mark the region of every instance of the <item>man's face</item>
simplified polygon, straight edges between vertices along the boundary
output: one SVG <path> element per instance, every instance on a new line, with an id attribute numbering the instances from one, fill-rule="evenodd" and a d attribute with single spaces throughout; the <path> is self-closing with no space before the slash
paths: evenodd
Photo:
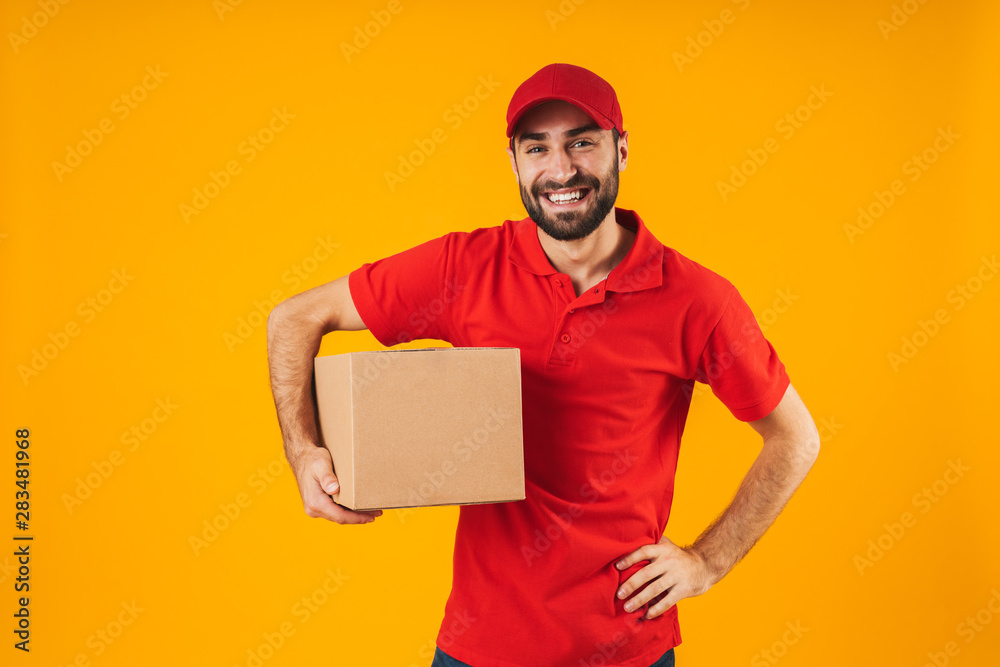
<path id="1" fill-rule="evenodd" d="M 519 184 L 521 197 L 529 216 L 544 233 L 557 240 L 567 241 L 585 238 L 597 229 L 612 209 L 617 197 L 620 168 L 624 168 L 624 156 L 620 155 L 610 130 L 603 130 L 580 108 L 563 101 L 552 101 L 534 107 L 521 118 L 515 130 L 513 150 L 508 149 Z"/>

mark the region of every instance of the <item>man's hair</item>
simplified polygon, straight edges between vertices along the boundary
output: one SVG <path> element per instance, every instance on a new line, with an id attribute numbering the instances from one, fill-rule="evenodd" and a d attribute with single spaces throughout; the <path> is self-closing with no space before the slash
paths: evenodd
<path id="1" fill-rule="evenodd" d="M 615 143 L 617 148 L 617 143 L 620 137 L 618 130 L 614 127 L 611 128 L 614 143 Z M 510 147 L 513 152 L 514 149 L 514 138 L 513 134 L 510 139 Z"/>

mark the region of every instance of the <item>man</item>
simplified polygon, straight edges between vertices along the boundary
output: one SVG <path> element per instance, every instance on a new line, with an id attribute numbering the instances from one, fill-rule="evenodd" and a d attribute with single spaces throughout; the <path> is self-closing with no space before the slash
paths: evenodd
<path id="1" fill-rule="evenodd" d="M 342 523 L 371 523 L 381 512 L 353 512 L 332 502 L 337 483 L 328 452 L 318 443 L 310 385 L 312 366 L 322 336 L 330 331 L 368 329 L 385 346 L 420 338 L 444 340 L 454 345 L 521 348 L 526 500 L 461 507 L 456 537 L 453 586 L 438 637 L 434 667 L 469 665 L 479 667 L 612 665 L 637 667 L 674 665 L 674 647 L 681 642 L 676 602 L 706 592 L 741 559 L 777 516 L 812 465 L 819 451 L 819 434 L 771 345 L 763 336 L 744 300 L 730 282 L 657 241 L 635 212 L 615 207 L 619 172 L 627 166 L 628 142 L 617 97 L 609 83 L 581 67 L 556 63 L 541 69 L 516 89 L 507 112 L 508 153 L 529 218 L 466 232 L 453 232 L 357 269 L 346 276 L 285 300 L 269 315 L 268 334 L 272 384 L 285 446 L 308 515 Z M 749 422 L 764 444 L 727 510 L 691 545 L 681 548 L 665 537 L 680 441 L 695 380 L 705 382 L 739 420 Z"/>

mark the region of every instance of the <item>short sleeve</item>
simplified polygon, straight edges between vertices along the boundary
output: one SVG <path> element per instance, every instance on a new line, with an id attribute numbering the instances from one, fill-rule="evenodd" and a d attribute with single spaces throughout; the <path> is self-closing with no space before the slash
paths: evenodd
<path id="1" fill-rule="evenodd" d="M 388 257 L 361 266 L 350 273 L 348 283 L 354 304 L 364 323 L 378 341 L 387 347 L 417 339 L 433 339 L 452 342 L 452 308 L 456 295 L 453 270 L 454 233 L 449 233 Z"/>
<path id="2" fill-rule="evenodd" d="M 721 317 L 711 332 L 699 359 L 695 379 L 709 385 L 713 392 L 738 420 L 748 422 L 765 417 L 778 405 L 790 382 L 784 366 L 770 342 L 766 340 L 749 307 L 736 288 L 731 286 L 729 296 Z"/>

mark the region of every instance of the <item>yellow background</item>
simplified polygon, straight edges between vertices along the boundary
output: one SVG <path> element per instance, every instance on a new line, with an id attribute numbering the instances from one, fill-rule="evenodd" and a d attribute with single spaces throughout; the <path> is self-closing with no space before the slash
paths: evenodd
<path id="1" fill-rule="evenodd" d="M 1000 591 L 996 347 L 1000 280 L 987 281 L 961 309 L 947 295 L 998 251 L 998 5 L 987 1 L 705 2 L 665 3 L 591 0 L 482 4 L 401 0 L 394 15 L 385 3 L 243 2 L 223 12 L 210 0 L 152 3 L 73 0 L 30 30 L 38 2 L 3 2 L 0 238 L 3 332 L 3 432 L 31 428 L 32 635 L 30 656 L 13 649 L 13 546 L 0 557 L 3 664 L 69 665 L 81 654 L 94 665 L 178 664 L 241 666 L 284 623 L 295 632 L 262 664 L 427 665 L 449 587 L 456 507 L 388 512 L 371 527 L 345 527 L 307 518 L 285 461 L 268 383 L 264 326 L 251 314 L 277 291 L 281 299 L 449 231 L 495 225 L 525 216 L 504 150 L 504 113 L 515 86 L 542 65 L 559 60 L 589 67 L 613 83 L 620 97 L 632 150 L 617 204 L 638 211 L 658 239 L 733 281 L 757 314 L 818 424 L 827 419 L 820 459 L 782 516 L 742 563 L 705 596 L 680 602 L 679 666 L 769 664 L 762 651 L 776 651 L 781 665 L 923 665 L 955 641 L 954 666 L 995 665 L 1000 654 L 1000 617 L 968 636 L 958 626 Z M 684 440 L 669 538 L 688 543 L 724 508 L 758 450 L 759 440 L 706 390 L 695 397 Z M 724 201 L 717 184 L 771 136 L 780 148 Z M 242 170 L 187 223 L 180 209 L 233 159 Z M 906 189 L 853 243 L 845 229 L 898 178 Z M 13 447 L 8 439 L 0 469 L 4 544 L 13 544 Z M 446 137 L 403 182 L 390 189 L 385 177 L 438 127 Z M 106 118 L 115 126 L 61 181 L 53 166 Z M 947 319 L 908 362 L 893 368 L 889 358 L 942 308 Z M 948 129 L 959 136 L 915 182 L 903 168 Z M 295 115 L 250 162 L 239 146 L 268 125 L 276 108 Z M 250 504 L 197 553 L 189 541 L 239 497 Z M 320 354 L 381 348 L 368 331 L 328 335 Z M 119 466 L 70 512 L 64 499 L 118 450 Z M 71 322 L 80 328 L 25 382 L 19 371 Z M 123 119 L 115 101 L 143 83 L 148 67 L 167 73 Z M 389 21 L 356 52 L 343 52 L 374 15 Z M 787 139 L 775 124 L 796 111 L 809 118 Z M 110 645 L 96 638 L 123 615 L 130 623 Z M 881 540 L 888 548 L 861 573 L 856 561 Z M 145 423 L 149 435 L 132 451 L 120 437 Z M 897 540 L 886 532 L 906 511 L 916 519 Z M 802 112 L 814 85 L 831 93 L 818 108 Z M 309 595 L 326 600 L 305 620 L 298 604 Z M 463 102 L 476 108 L 457 124 L 444 114 Z M 330 570 L 342 578 L 334 595 L 318 595 Z M 88 322 L 81 302 L 112 297 Z M 133 276 L 117 294 L 107 291 L 115 270 Z M 969 468 L 952 484 L 943 481 L 951 460 Z M 154 421 L 158 399 L 178 406 L 162 423 Z M 473 101 L 482 76 L 497 88 Z M 786 623 L 809 629 L 791 645 Z M 134 602 L 142 611 L 133 619 L 121 610 Z M 675 51 L 697 54 L 678 67 Z M 251 328 L 233 344 L 242 317 Z M 914 502 L 925 487 L 936 501 Z"/>

